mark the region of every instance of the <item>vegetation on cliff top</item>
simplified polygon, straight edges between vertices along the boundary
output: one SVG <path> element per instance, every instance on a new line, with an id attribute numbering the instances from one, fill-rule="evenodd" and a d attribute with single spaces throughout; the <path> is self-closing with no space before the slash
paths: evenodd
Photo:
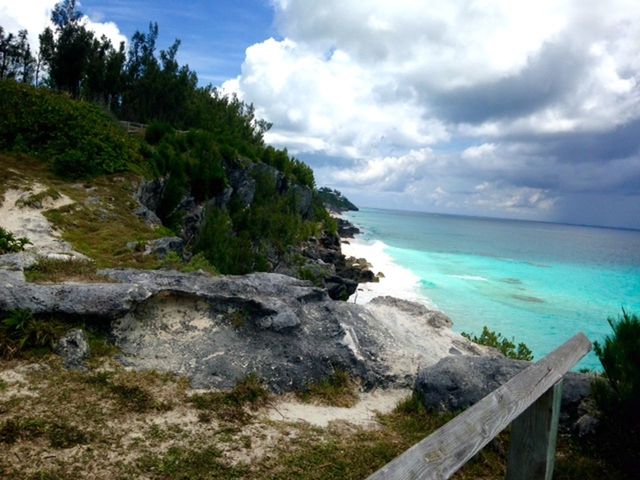
<path id="1" fill-rule="evenodd" d="M 346 198 L 342 193 L 337 190 L 326 187 L 318 188 L 318 195 L 325 207 L 333 211 L 339 212 L 348 211 L 358 211 L 358 207 Z"/>
<path id="2" fill-rule="evenodd" d="M 185 202 L 190 200 L 206 206 L 205 220 L 196 239 L 186 238 L 189 248 L 203 256 L 221 273 L 242 273 L 271 270 L 293 246 L 325 230 L 335 231 L 335 223 L 329 216 L 317 194 L 312 169 L 286 152 L 266 145 L 263 136 L 271 124 L 255 117 L 253 107 L 210 86 L 199 87 L 196 73 L 177 62 L 178 39 L 166 50 L 157 50 L 158 26 L 152 22 L 147 32 L 135 32 L 127 52 L 122 44 L 116 49 L 106 37 L 98 38 L 86 28 L 75 0 L 62 0 L 54 9 L 51 17 L 54 28 L 47 28 L 40 36 L 40 50 L 37 62 L 30 50 L 25 30 L 16 37 L 0 30 L 0 64 L 8 66 L 0 70 L 0 151 L 35 157 L 46 163 L 59 178 L 96 181 L 104 175 L 119 173 L 161 179 L 163 186 L 156 213 L 167 227 L 180 236 L 184 233 Z M 95 259 L 99 266 L 109 265 L 99 248 L 85 248 L 92 233 L 81 217 L 72 222 L 64 212 L 51 211 L 47 215 L 75 247 Z M 233 171 L 245 171 L 249 184 L 255 183 L 255 191 L 245 203 L 235 194 L 225 198 Z M 117 118 L 149 124 L 144 137 L 128 135 L 117 122 Z M 117 235 L 114 239 L 123 245 L 110 245 L 110 251 L 121 251 L 132 236 Z M 94 235 L 94 240 L 108 239 Z"/>

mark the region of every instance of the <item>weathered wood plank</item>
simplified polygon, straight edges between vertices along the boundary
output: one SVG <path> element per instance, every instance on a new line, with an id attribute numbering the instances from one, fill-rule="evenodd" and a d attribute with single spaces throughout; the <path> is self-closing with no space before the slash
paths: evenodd
<path id="1" fill-rule="evenodd" d="M 534 364 L 488 395 L 448 423 L 370 476 L 368 480 L 393 480 L 444 479 L 448 478 L 558 381 L 590 350 L 591 344 L 584 334 L 579 333 L 546 357 Z"/>
<path id="2" fill-rule="evenodd" d="M 558 424 L 559 419 L 562 384 L 562 379 L 544 394 L 517 418 L 513 421 L 511 433 L 511 441 L 508 462 L 506 480 L 551 480 L 553 475 Z"/>

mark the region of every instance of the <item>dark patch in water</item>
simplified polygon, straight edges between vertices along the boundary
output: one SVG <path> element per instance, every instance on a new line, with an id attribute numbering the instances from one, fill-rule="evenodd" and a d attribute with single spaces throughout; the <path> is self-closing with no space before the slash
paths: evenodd
<path id="1" fill-rule="evenodd" d="M 515 295 L 511 295 L 512 297 L 513 298 L 522 301 L 532 303 L 544 303 L 544 300 L 536 297 L 525 295 L 513 294 Z"/>
<path id="2" fill-rule="evenodd" d="M 423 279 L 421 280 L 420 281 L 420 285 L 425 288 L 436 288 L 436 284 L 427 280 Z"/>
<path id="3" fill-rule="evenodd" d="M 521 285 L 522 283 L 522 281 L 516 278 L 505 278 L 501 279 L 502 282 L 513 285 Z"/>

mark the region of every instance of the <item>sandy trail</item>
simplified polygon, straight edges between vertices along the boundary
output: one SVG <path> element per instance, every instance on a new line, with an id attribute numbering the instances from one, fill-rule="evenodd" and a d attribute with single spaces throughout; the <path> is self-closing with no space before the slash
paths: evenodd
<path id="1" fill-rule="evenodd" d="M 45 191 L 46 187 L 38 183 L 34 183 L 19 189 L 10 189 L 4 192 L 4 199 L 0 205 L 0 226 L 12 233 L 17 237 L 27 237 L 31 243 L 25 249 L 44 256 L 51 257 L 84 257 L 79 253 L 74 251 L 68 243 L 62 240 L 59 232 L 54 229 L 42 213 L 74 203 L 70 198 L 62 194 L 56 199 L 47 198 L 43 200 L 42 208 L 36 208 L 20 205 L 20 200 L 24 200 L 31 196 Z"/>

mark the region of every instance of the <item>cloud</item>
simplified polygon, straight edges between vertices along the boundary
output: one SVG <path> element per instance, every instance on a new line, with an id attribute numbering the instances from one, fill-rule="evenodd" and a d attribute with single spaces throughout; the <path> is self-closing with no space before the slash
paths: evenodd
<path id="1" fill-rule="evenodd" d="M 223 85 L 257 106 L 258 114 L 275 123 L 266 140 L 287 147 L 321 168 L 321 180 L 353 189 L 354 195 L 370 201 L 373 189 L 384 195 L 402 196 L 423 210 L 438 206 L 473 214 L 489 208 L 509 214 L 516 210 L 529 211 L 545 220 L 565 215 L 559 206 L 570 196 L 608 193 L 629 195 L 640 194 L 640 55 L 640 3 L 625 0 L 607 2 L 546 0 L 538 2 L 438 0 L 429 3 L 413 0 L 359 2 L 355 0 L 273 0 L 280 39 L 268 39 L 247 49 L 241 75 Z M 626 209 L 620 209 L 620 223 L 640 225 L 640 216 L 631 217 Z M 491 193 L 474 191 L 475 185 L 491 184 Z M 317 159 L 323 155 L 331 157 L 330 165 Z"/>
<path id="2" fill-rule="evenodd" d="M 50 20 L 51 12 L 59 0 L 31 0 L 27 1 L 7 0 L 0 0 L 0 24 L 8 32 L 17 33 L 18 30 L 27 29 L 29 34 L 29 40 L 33 51 L 37 53 L 39 44 L 38 35 L 48 26 L 52 26 Z M 98 37 L 104 35 L 112 41 L 113 45 L 117 48 L 121 41 L 127 42 L 126 36 L 121 33 L 117 25 L 113 22 L 104 22 L 94 21 L 85 15 L 82 20 L 89 30 L 93 31 Z M 82 10 L 82 4 L 79 9 Z"/>

